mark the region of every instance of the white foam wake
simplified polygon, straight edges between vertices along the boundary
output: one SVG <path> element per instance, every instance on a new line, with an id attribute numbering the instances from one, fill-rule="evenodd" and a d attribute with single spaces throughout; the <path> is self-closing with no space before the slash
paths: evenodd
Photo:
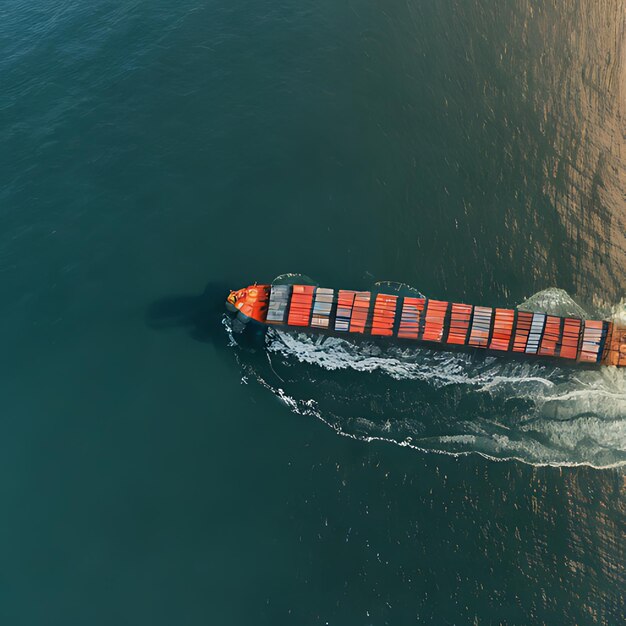
<path id="1" fill-rule="evenodd" d="M 616 466 L 626 463 L 626 379 L 624 372 L 611 367 L 595 370 L 561 369 L 551 364 L 515 362 L 506 358 L 488 357 L 418 348 L 381 347 L 377 344 L 273 330 L 267 337 L 267 349 L 275 365 L 287 366 L 289 373 L 283 386 L 275 387 L 265 381 L 294 411 L 318 417 L 342 434 L 369 440 L 384 440 L 425 450 L 459 454 L 475 452 L 496 459 L 517 459 L 534 464 Z M 333 383 L 332 372 L 344 372 L 350 376 L 349 387 Z M 311 392 L 314 387 L 326 394 L 325 401 Z M 309 379 L 310 385 L 303 385 L 301 378 Z"/>

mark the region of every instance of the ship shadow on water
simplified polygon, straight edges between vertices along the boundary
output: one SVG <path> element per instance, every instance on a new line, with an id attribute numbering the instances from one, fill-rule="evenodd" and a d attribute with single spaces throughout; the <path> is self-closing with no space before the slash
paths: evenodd
<path id="1" fill-rule="evenodd" d="M 227 284 L 216 282 L 209 282 L 201 294 L 196 295 L 182 294 L 163 297 L 153 302 L 148 306 L 145 316 L 146 325 L 155 330 L 185 329 L 190 337 L 197 341 L 214 345 L 216 347 L 226 348 L 229 342 L 221 322 L 224 315 L 224 302 L 229 290 Z"/>

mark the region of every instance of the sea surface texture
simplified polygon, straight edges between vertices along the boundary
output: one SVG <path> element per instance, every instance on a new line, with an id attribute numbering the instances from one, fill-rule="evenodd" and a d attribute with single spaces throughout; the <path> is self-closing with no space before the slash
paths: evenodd
<path id="1" fill-rule="evenodd" d="M 0 5 L 0 580 L 0 623 L 15 626 L 211 626 L 470 624 L 621 625 L 626 613 L 626 374 L 610 368 L 597 370 L 306 336 L 274 331 L 256 351 L 236 345 L 222 308 L 226 291 L 289 272 L 305 274 L 322 286 L 367 289 L 378 280 L 401 281 L 435 298 L 493 306 L 517 306 L 626 321 L 626 3 L 622 0 L 95 0 L 4 0 Z"/>

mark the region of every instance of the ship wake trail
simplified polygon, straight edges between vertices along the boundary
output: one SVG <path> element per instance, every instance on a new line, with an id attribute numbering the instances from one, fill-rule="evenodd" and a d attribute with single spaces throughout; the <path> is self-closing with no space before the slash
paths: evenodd
<path id="1" fill-rule="evenodd" d="M 252 378 L 271 391 L 294 412 L 317 417 L 342 435 L 368 441 L 386 441 L 427 451 L 454 454 L 477 453 L 496 460 L 514 459 L 537 465 L 587 465 L 604 468 L 626 465 L 626 371 L 614 368 L 587 370 L 538 362 L 518 362 L 481 353 L 452 353 L 421 347 L 406 347 L 281 331 L 270 328 L 266 338 L 266 350 L 271 362 L 238 351 L 238 356 L 248 380 Z"/>

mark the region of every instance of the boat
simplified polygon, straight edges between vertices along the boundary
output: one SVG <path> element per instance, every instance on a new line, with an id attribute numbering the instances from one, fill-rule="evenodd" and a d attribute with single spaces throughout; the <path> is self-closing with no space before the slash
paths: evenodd
<path id="1" fill-rule="evenodd" d="M 252 327 L 263 332 L 267 328 L 350 337 L 367 337 L 373 340 L 394 340 L 450 350 L 482 350 L 493 354 L 553 359 L 563 362 L 626 367 L 626 328 L 610 321 L 555 316 L 546 313 L 451 302 L 427 298 L 418 293 L 403 294 L 393 289 L 371 291 L 325 288 L 304 284 L 254 284 L 231 292 L 226 299 L 226 309 L 236 318 L 233 327 L 236 333 Z"/>

